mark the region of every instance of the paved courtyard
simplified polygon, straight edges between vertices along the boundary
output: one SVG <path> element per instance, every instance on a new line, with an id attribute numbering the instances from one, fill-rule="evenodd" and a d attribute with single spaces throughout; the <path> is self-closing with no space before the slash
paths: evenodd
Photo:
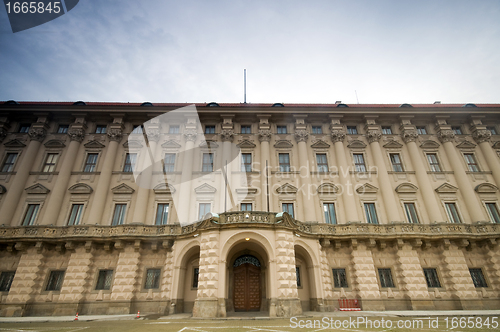
<path id="1" fill-rule="evenodd" d="M 266 313 L 237 314 L 223 319 L 195 319 L 186 314 L 161 317 L 154 315 L 147 316 L 136 319 L 136 315 L 96 316 L 80 316 L 78 321 L 74 321 L 74 317 L 38 317 L 0 318 L 0 331 L 53 332 L 93 331 L 126 332 L 144 331 L 153 332 L 157 331 L 168 332 L 221 332 L 226 331 L 247 332 L 262 331 L 273 332 L 296 331 L 397 331 L 465 331 L 469 332 L 484 331 L 500 331 L 500 311 L 496 310 L 488 311 L 455 311 L 427 312 L 423 311 L 371 312 L 338 312 L 328 313 L 308 312 L 301 316 L 288 319 L 273 319 L 266 317 Z"/>

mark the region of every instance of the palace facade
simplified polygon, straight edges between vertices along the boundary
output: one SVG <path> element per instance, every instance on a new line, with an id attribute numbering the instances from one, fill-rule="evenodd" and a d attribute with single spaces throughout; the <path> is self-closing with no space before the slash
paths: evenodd
<path id="1" fill-rule="evenodd" d="M 0 103 L 0 316 L 100 314 L 156 313 L 165 315 L 191 311 L 195 317 L 224 317 L 232 311 L 267 311 L 271 317 L 290 317 L 306 311 L 332 311 L 340 308 L 343 299 L 356 299 L 348 303 L 364 310 L 389 310 L 500 309 L 500 191 L 500 105 L 448 104 L 409 105 L 283 104 L 210 104 L 58 103 L 8 101 Z M 161 117 L 180 109 L 175 116 L 163 121 Z"/>

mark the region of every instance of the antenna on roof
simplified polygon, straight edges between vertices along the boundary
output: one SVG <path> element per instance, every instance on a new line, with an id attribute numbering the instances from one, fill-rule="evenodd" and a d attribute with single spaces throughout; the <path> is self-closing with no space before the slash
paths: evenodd
<path id="1" fill-rule="evenodd" d="M 246 105 L 246 69 L 244 69 L 244 102 Z"/>
<path id="2" fill-rule="evenodd" d="M 357 99 L 357 104 L 359 104 L 358 95 L 357 97 L 357 92 L 355 89 L 356 101 Z"/>

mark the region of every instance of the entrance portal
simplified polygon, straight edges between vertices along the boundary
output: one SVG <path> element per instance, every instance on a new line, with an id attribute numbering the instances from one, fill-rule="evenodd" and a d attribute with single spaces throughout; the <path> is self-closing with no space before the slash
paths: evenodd
<path id="1" fill-rule="evenodd" d="M 260 311 L 261 293 L 261 288 L 260 281 L 261 269 L 259 260 L 255 257 L 250 255 L 244 255 L 237 258 L 233 264 L 234 284 L 234 307 L 235 311 Z"/>

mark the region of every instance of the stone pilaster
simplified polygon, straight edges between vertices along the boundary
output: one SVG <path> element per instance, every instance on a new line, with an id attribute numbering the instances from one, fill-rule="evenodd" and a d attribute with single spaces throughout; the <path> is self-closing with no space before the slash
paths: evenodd
<path id="1" fill-rule="evenodd" d="M 411 310 L 433 310 L 435 308 L 429 294 L 427 285 L 417 251 L 413 248 L 412 244 L 407 243 L 400 239 L 397 240 L 398 248 L 396 255 L 397 263 L 396 269 L 398 269 L 401 277 L 400 287 L 407 298 L 411 301 Z M 412 243 L 417 247 L 422 244 L 422 240 L 416 240 Z"/>
<path id="2" fill-rule="evenodd" d="M 89 241 L 88 245 L 75 248 L 73 253 L 71 255 L 64 278 L 64 282 L 60 292 L 58 302 L 67 303 L 64 307 L 58 307 L 54 313 L 54 315 L 72 315 L 76 312 L 78 312 L 78 304 L 85 300 L 86 293 L 88 290 L 90 277 L 89 273 L 93 263 L 94 256 L 90 241 Z M 71 244 L 65 245 L 69 249 Z"/>
<path id="3" fill-rule="evenodd" d="M 275 303 L 276 311 L 276 316 L 281 317 L 290 317 L 303 313 L 298 295 L 296 276 L 296 268 L 294 244 L 293 233 L 288 231 L 276 231 L 276 240 L 275 244 L 276 252 L 276 274 L 275 278 L 277 279 L 277 299 L 271 299 L 271 305 Z"/>
<path id="4" fill-rule="evenodd" d="M 354 238 L 351 242 L 351 256 L 353 276 L 353 289 L 357 294 L 360 299 L 362 299 L 362 310 L 385 310 L 385 307 L 380 300 L 380 290 L 376 274 L 377 273 L 374 264 L 374 262 L 371 250 L 366 244 L 358 242 Z"/>
<path id="5" fill-rule="evenodd" d="M 173 274 L 174 266 L 174 256 L 172 250 L 168 250 L 166 256 L 162 280 L 161 285 L 161 294 L 162 300 L 168 301 L 174 298 L 172 291 Z M 176 314 L 176 305 L 174 302 L 170 302 L 168 310 L 165 314 Z"/>
<path id="6" fill-rule="evenodd" d="M 268 198 L 268 188 L 271 187 L 268 176 L 271 174 L 266 174 L 266 161 L 270 167 L 270 142 L 272 134 L 270 128 L 269 119 L 271 115 L 267 114 L 258 114 L 257 116 L 259 119 L 259 130 L 258 135 L 260 143 L 260 172 L 261 186 L 260 184 L 261 192 L 261 204 L 260 211 L 266 211 L 273 210 L 272 197 L 271 193 Z M 268 207 L 268 200 L 269 202 L 269 210 Z"/>
<path id="7" fill-rule="evenodd" d="M 487 263 L 484 267 L 484 273 L 489 276 L 489 283 L 490 281 L 489 287 L 496 292 L 497 297 L 500 293 L 500 256 L 499 245 L 494 240 L 490 240 L 490 245 L 485 248 L 486 252 L 485 255 Z"/>
<path id="8" fill-rule="evenodd" d="M 472 280 L 469 269 L 467 265 L 465 257 L 460 247 L 454 243 L 447 239 L 443 239 L 441 246 L 441 258 L 443 266 L 443 275 L 444 283 L 448 292 L 451 293 L 451 299 L 455 301 L 456 309 L 470 310 L 475 309 L 479 309 L 483 306 L 478 299 L 478 295 Z M 468 244 L 467 240 L 462 240 L 461 245 L 462 247 Z"/>
<path id="9" fill-rule="evenodd" d="M 219 236 L 218 232 L 206 232 L 208 233 L 202 234 L 200 250 L 198 287 L 197 294 L 197 298 L 194 305 L 193 312 L 193 317 L 217 317 L 219 302 L 217 298 L 217 293 L 219 285 L 218 281 L 219 273 Z"/>
<path id="10" fill-rule="evenodd" d="M 26 305 L 34 300 L 36 295 L 40 293 L 45 276 L 43 273 L 43 269 L 46 258 L 40 241 L 35 247 L 31 247 L 25 250 L 21 257 L 8 295 L 6 301 L 7 307 L 3 311 L 2 316 L 12 317 L 13 316 L 24 316 L 26 313 Z M 16 249 L 20 250 L 24 249 L 22 243 L 16 244 Z"/>
<path id="11" fill-rule="evenodd" d="M 139 274 L 138 274 L 141 255 L 140 252 L 140 240 L 136 240 L 133 245 L 131 244 L 125 244 L 119 241 L 115 243 L 115 249 L 120 250 L 112 288 L 111 301 L 115 303 L 110 303 L 107 314 L 129 314 L 131 301 L 134 299 L 134 293 L 137 291 Z"/>
<path id="12" fill-rule="evenodd" d="M 471 116 L 470 127 L 471 132 L 472 130 L 472 136 L 479 146 L 486 161 L 489 169 L 492 173 L 496 186 L 500 186 L 500 163 L 498 157 L 496 153 L 493 149 L 490 144 L 491 136 L 491 132 L 487 130 L 485 125 L 483 125 L 481 121 L 481 117 Z"/>
<path id="13" fill-rule="evenodd" d="M 333 289 L 331 269 L 327 257 L 326 252 L 326 248 L 322 248 L 319 252 L 320 263 L 321 279 L 324 298 L 325 300 L 329 300 L 333 299 Z"/>

